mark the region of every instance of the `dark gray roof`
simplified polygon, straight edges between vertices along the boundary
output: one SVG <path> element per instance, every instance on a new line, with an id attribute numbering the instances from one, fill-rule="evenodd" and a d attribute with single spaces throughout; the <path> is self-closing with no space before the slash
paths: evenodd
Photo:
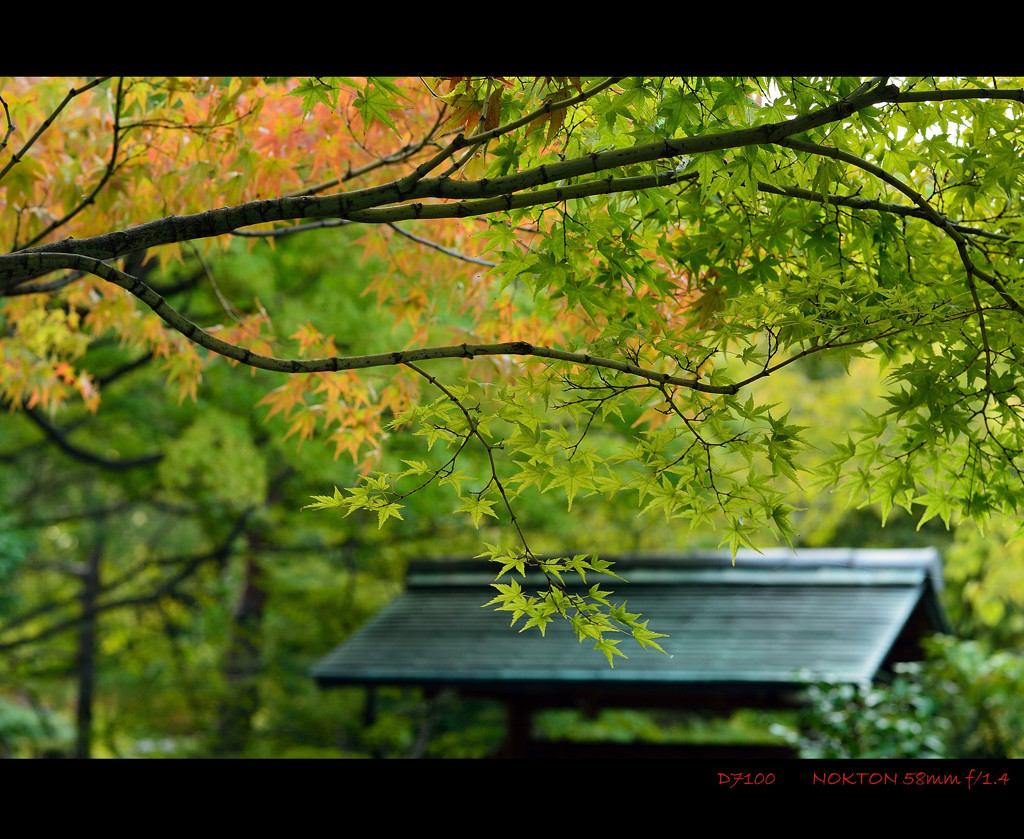
<path id="1" fill-rule="evenodd" d="M 630 582 L 599 576 L 602 587 L 615 590 L 612 602 L 626 601 L 630 612 L 642 612 L 651 629 L 671 636 L 659 641 L 669 655 L 642 649 L 628 638 L 619 646 L 630 659 L 617 658 L 612 670 L 604 655 L 577 641 L 568 622 L 551 622 L 544 637 L 534 628 L 522 633 L 509 626 L 510 614 L 480 607 L 493 596 L 494 571 L 484 561 L 417 563 L 410 568 L 406 590 L 350 638 L 316 664 L 311 673 L 320 684 L 519 685 L 600 685 L 623 687 L 791 686 L 819 681 L 862 683 L 872 680 L 888 658 L 905 656 L 922 633 L 951 630 L 935 594 L 941 586 L 941 564 L 936 550 L 829 550 L 739 552 L 734 566 L 727 551 L 614 559 L 614 569 Z"/>

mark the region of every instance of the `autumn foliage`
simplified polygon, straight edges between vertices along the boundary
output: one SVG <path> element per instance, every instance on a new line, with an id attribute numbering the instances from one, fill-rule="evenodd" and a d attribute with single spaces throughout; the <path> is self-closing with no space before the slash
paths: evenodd
<path id="1" fill-rule="evenodd" d="M 430 157 L 453 131 L 497 127 L 502 119 L 501 93 L 513 84 L 505 79 L 451 77 L 430 85 L 418 79 L 390 80 L 382 93 L 364 80 L 338 81 L 192 78 L 88 80 L 23 78 L 6 80 L 3 95 L 9 117 L 0 194 L 0 234 L 9 252 L 69 237 L 79 239 L 138 225 L 162 216 L 185 215 L 272 197 L 364 188 L 386 182 Z M 594 333 L 593 312 L 579 318 L 565 301 L 552 313 L 524 311 L 512 295 L 494 295 L 483 219 L 442 219 L 431 225 L 427 248 L 389 227 L 371 227 L 359 241 L 365 259 L 378 259 L 387 266 L 365 290 L 408 328 L 405 346 L 439 343 L 496 343 L 529 336 L 534 343 L 558 346 Z M 180 397 L 193 397 L 210 355 L 138 308 L 132 296 L 94 276 L 52 282 L 52 294 L 31 294 L 34 284 L 19 289 L 4 302 L 4 318 L 14 332 L 6 342 L 0 392 L 6 404 L 56 409 L 75 393 L 94 411 L 102 398 L 94 380 L 76 365 L 89 341 L 110 333 L 126 346 L 158 356 Z M 315 374 L 289 379 L 265 398 L 269 417 L 280 412 L 291 422 L 289 433 L 302 442 L 319 432 L 331 440 L 336 454 L 346 453 L 370 468 L 379 449 L 383 416 L 407 408 L 418 391 L 417 376 L 397 374 L 384 390 L 371 392 L 366 379 L 354 374 Z M 258 352 L 318 357 L 339 355 L 333 336 L 320 334 L 312 320 L 292 335 L 275 334 L 272 315 L 255 299 L 225 305 L 225 323 L 203 325 L 211 335 Z M 529 142 L 557 151 L 565 110 L 541 113 L 526 126 Z M 152 254 L 165 266 L 192 253 L 206 254 L 231 242 L 231 236 L 191 243 L 173 243 Z M 535 99 L 559 99 L 582 91 L 580 79 L 546 79 L 535 81 Z M 526 224 L 501 235 L 526 253 L 539 232 Z M 259 224 L 242 232 L 252 244 L 280 227 Z M 460 163 L 466 173 L 483 170 L 485 153 Z M 496 372 L 507 372 L 510 359 L 492 359 Z"/>

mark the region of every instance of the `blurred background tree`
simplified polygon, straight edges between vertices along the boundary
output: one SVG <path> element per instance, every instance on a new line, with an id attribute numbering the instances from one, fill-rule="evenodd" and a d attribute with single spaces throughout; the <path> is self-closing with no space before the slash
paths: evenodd
<path id="1" fill-rule="evenodd" d="M 353 483 L 359 464 L 334 459 L 316 442 L 289 437 L 286 419 L 250 408 L 275 382 L 270 373 L 241 374 L 224 362 L 208 367 L 193 399 L 169 399 L 162 360 L 110 341 L 96 341 L 81 362 L 104 386 L 103 413 L 65 408 L 57 420 L 38 410 L 7 414 L 0 453 L 0 612 L 0 694 L 9 713 L 0 715 L 0 736 L 9 755 L 54 753 L 107 756 L 220 754 L 262 756 L 482 756 L 501 744 L 503 709 L 486 703 L 424 698 L 417 690 L 380 690 L 370 725 L 362 689 L 319 691 L 306 674 L 309 666 L 400 591 L 407 561 L 426 556 L 475 554 L 481 537 L 499 539 L 501 524 L 475 532 L 461 519 L 443 514 L 432 489 L 410 497 L 402 519 L 381 531 L 375 516 L 359 512 L 341 520 L 301 510 L 313 485 Z M 294 331 L 315 311 L 320 330 L 348 338 L 352 352 L 377 352 L 390 335 L 373 298 L 360 293 L 380 264 L 358 262 L 347 236 L 327 231 L 274 243 L 238 244 L 218 260 L 192 258 L 165 270 L 147 262 L 150 280 L 175 306 L 199 319 L 212 318 L 225 301 L 257 297 L 277 312 L 275 327 L 283 333 Z M 662 548 L 675 538 L 670 525 L 642 521 L 621 505 L 577 506 L 570 515 L 562 498 L 533 491 L 523 497 L 523 518 L 540 532 L 539 549 L 562 551 L 580 534 L 598 538 L 609 553 Z M 385 465 L 423 454 L 420 442 L 396 432 L 389 441 Z M 606 433 L 609 446 L 637 417 L 628 413 Z"/>

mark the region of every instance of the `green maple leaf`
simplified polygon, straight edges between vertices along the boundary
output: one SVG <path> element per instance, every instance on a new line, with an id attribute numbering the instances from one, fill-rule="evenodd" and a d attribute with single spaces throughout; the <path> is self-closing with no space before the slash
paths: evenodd
<path id="1" fill-rule="evenodd" d="M 484 515 L 497 518 L 497 514 L 493 510 L 495 502 L 472 496 L 463 496 L 462 503 L 454 512 L 467 512 L 471 515 L 475 528 L 479 528 L 481 520 Z"/>

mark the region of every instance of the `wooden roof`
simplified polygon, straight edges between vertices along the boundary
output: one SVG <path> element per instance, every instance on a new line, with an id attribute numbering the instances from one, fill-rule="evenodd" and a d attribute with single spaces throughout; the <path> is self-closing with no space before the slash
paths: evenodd
<path id="1" fill-rule="evenodd" d="M 452 686 L 495 694 L 601 688 L 601 693 L 702 692 L 782 691 L 817 681 L 867 683 L 890 661 L 918 658 L 921 635 L 952 630 L 936 595 L 942 584 L 940 558 L 935 550 L 828 550 L 739 552 L 734 566 L 727 551 L 617 558 L 614 567 L 629 583 L 602 577 L 602 587 L 614 589 L 613 602 L 627 601 L 629 610 L 650 619 L 650 628 L 671 636 L 660 641 L 668 655 L 642 649 L 627 638 L 620 646 L 630 659 L 616 657 L 614 670 L 591 644 L 578 642 L 567 622 L 553 621 L 543 638 L 535 628 L 522 633 L 509 626 L 510 615 L 480 607 L 493 596 L 494 571 L 485 562 L 430 562 L 411 565 L 405 592 L 312 668 L 311 675 L 322 685 L 401 685 Z"/>

